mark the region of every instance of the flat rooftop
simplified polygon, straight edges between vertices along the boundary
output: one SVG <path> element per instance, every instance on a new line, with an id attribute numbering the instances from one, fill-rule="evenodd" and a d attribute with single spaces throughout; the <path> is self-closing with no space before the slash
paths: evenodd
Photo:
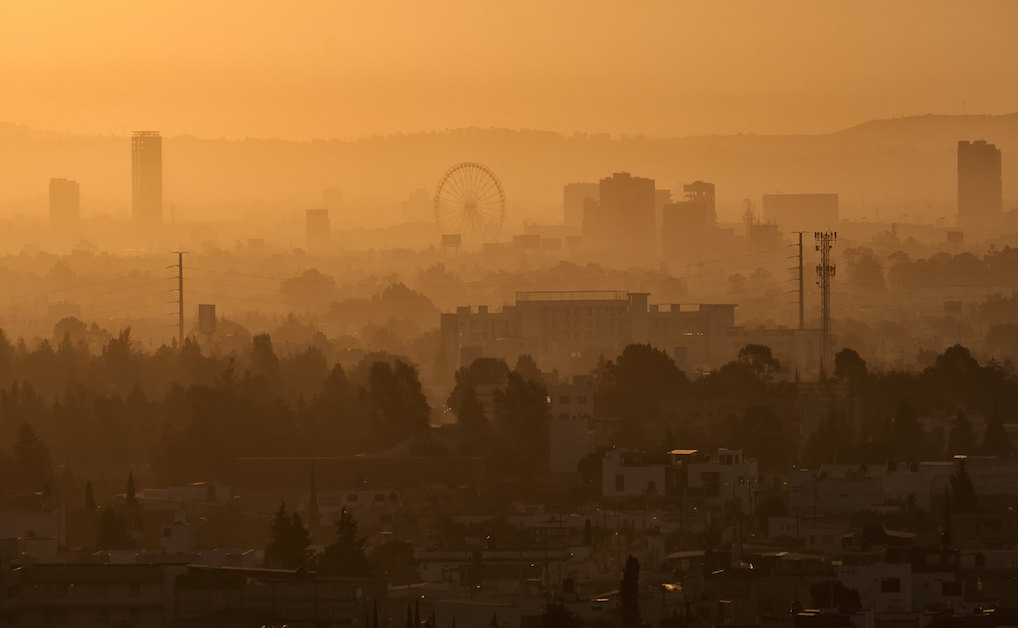
<path id="1" fill-rule="evenodd" d="M 602 290 L 590 290 L 586 291 L 538 291 L 516 292 L 516 302 L 582 301 L 629 301 L 630 293 L 626 291 Z"/>

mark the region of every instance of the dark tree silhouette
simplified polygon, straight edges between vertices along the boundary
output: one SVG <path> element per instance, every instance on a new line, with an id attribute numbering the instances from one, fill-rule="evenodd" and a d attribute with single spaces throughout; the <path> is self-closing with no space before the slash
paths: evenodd
<path id="1" fill-rule="evenodd" d="M 48 448 L 39 437 L 36 431 L 31 425 L 25 423 L 18 427 L 16 441 L 13 446 L 14 460 L 17 470 L 18 486 L 20 490 L 28 492 L 41 491 L 52 479 L 52 467 Z"/>
<path id="2" fill-rule="evenodd" d="M 540 628 L 579 628 L 581 624 L 579 617 L 575 613 L 559 602 L 549 601 L 546 604 L 540 618 Z"/>
<path id="3" fill-rule="evenodd" d="M 602 414 L 621 417 L 629 421 L 652 422 L 661 421 L 671 414 L 675 403 L 689 386 L 687 377 L 666 353 L 647 344 L 634 344 L 626 347 L 615 362 L 608 362 L 604 365 L 602 381 L 600 381 L 597 399 L 603 407 L 598 411 Z"/>
<path id="4" fill-rule="evenodd" d="M 505 458 L 503 462 L 507 467 L 518 473 L 531 474 L 547 467 L 548 450 L 547 427 L 549 416 L 547 392 L 543 385 L 526 380 L 516 372 L 510 372 L 507 377 L 507 383 L 504 390 L 496 390 L 493 396 L 494 413 L 499 433 L 504 446 L 501 451 Z"/>
<path id="5" fill-rule="evenodd" d="M 463 398 L 470 391 L 475 391 L 478 385 L 504 386 L 509 369 L 504 360 L 496 358 L 477 358 L 469 366 L 460 368 L 455 374 L 456 383 L 446 402 L 449 408 L 456 412 L 462 406 Z"/>
<path id="6" fill-rule="evenodd" d="M 767 346 L 758 344 L 747 344 L 737 353 L 737 361 L 744 365 L 762 379 L 767 380 L 771 378 L 780 368 L 780 364 L 778 360 L 773 357 L 771 349 Z"/>
<path id="7" fill-rule="evenodd" d="M 310 544 L 310 536 L 297 513 L 288 513 L 284 502 L 282 502 L 274 517 L 271 528 L 271 537 L 265 552 L 265 561 L 267 565 L 279 564 L 286 569 L 296 569 L 304 565 L 307 561 L 307 550 Z"/>
<path id="8" fill-rule="evenodd" d="M 128 533 L 126 518 L 115 512 L 112 506 L 107 506 L 101 513 L 97 534 L 96 547 L 103 550 L 130 549 L 136 545 Z"/>
<path id="9" fill-rule="evenodd" d="M 622 628 L 641 628 L 642 622 L 639 601 L 639 572 L 640 568 L 638 560 L 630 555 L 627 559 L 624 567 L 620 584 L 620 615 Z"/>
<path id="10" fill-rule="evenodd" d="M 126 500 L 127 504 L 131 505 L 135 505 L 137 503 L 135 482 L 134 479 L 133 472 L 129 472 L 127 481 L 126 494 Z"/>
<path id="11" fill-rule="evenodd" d="M 892 445 L 894 449 L 893 455 L 903 460 L 916 460 L 922 450 L 922 443 L 923 433 L 914 409 L 903 397 L 898 403 L 892 425 Z"/>
<path id="12" fill-rule="evenodd" d="M 87 480 L 85 488 L 85 511 L 92 512 L 96 510 L 96 503 L 94 494 L 94 490 L 91 482 Z"/>
<path id="13" fill-rule="evenodd" d="M 459 436 L 461 452 L 468 455 L 483 455 L 488 452 L 491 434 L 491 425 L 486 415 L 482 404 L 472 387 L 465 390 L 461 398 L 461 402 L 457 414 L 457 421 L 459 428 Z"/>
<path id="14" fill-rule="evenodd" d="M 279 366 L 279 360 L 274 351 L 271 339 L 268 334 L 257 334 L 252 339 L 252 345 L 250 361 L 252 373 L 256 376 L 263 377 L 269 379 L 274 379 L 278 372 Z"/>
<path id="15" fill-rule="evenodd" d="M 373 549 L 368 558 L 370 565 L 370 572 L 381 576 L 385 576 L 388 582 L 395 585 L 415 583 L 419 580 L 419 575 L 413 546 L 408 543 L 400 541 L 390 541 Z"/>
<path id="16" fill-rule="evenodd" d="M 363 546 L 364 540 L 357 537 L 357 522 L 346 508 L 342 508 L 336 523 L 336 540 L 325 548 L 319 562 L 319 571 L 325 575 L 349 577 L 364 577 L 370 574 L 370 566 Z"/>
<path id="17" fill-rule="evenodd" d="M 856 351 L 850 348 L 843 348 L 835 354 L 835 376 L 846 381 L 855 386 L 861 383 L 867 378 L 868 374 L 866 363 Z"/>
<path id="18" fill-rule="evenodd" d="M 528 381 L 543 384 L 544 380 L 540 369 L 537 363 L 531 355 L 527 354 L 521 354 L 517 360 L 514 370 L 516 372 Z"/>
<path id="19" fill-rule="evenodd" d="M 964 408 L 958 407 L 955 418 L 951 425 L 948 441 L 948 455 L 968 455 L 975 452 L 975 436 L 972 424 Z"/>

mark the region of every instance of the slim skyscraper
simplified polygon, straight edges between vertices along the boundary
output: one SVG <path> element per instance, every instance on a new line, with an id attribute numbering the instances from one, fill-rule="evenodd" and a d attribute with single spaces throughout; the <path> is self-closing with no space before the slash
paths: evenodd
<path id="1" fill-rule="evenodd" d="M 959 141 L 957 152 L 957 209 L 958 225 L 964 228 L 982 227 L 989 228 L 998 225 L 1002 212 L 1002 196 L 1001 151 L 994 145 L 982 140 L 972 141 Z"/>
<path id="2" fill-rule="evenodd" d="M 162 222 L 163 205 L 162 182 L 162 145 L 160 133 L 153 131 L 136 131 L 132 137 L 132 215 L 135 225 L 144 228 L 158 227 Z"/>
<path id="3" fill-rule="evenodd" d="M 80 207 L 79 186 L 78 182 L 63 178 L 51 178 L 49 186 L 49 209 L 50 225 L 52 230 L 62 235 L 72 235 L 78 232 L 80 225 Z"/>

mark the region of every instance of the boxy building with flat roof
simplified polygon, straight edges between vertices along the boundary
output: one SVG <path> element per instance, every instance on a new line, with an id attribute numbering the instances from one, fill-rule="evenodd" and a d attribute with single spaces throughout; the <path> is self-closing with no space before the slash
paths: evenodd
<path id="1" fill-rule="evenodd" d="M 564 375 L 587 374 L 600 356 L 615 357 L 629 344 L 648 343 L 674 356 L 679 355 L 697 365 L 723 359 L 720 353 L 728 348 L 725 332 L 735 326 L 735 304 L 663 305 L 649 304 L 649 294 L 602 290 L 598 291 L 517 292 L 516 302 L 496 310 L 483 306 L 463 306 L 441 316 L 442 351 L 449 367 L 454 370 L 474 356 L 500 357 L 512 363 L 519 355 L 529 354 L 546 368 L 556 368 Z"/>
<path id="2" fill-rule="evenodd" d="M 819 194 L 763 194 L 763 213 L 765 221 L 776 223 L 782 231 L 821 231 L 836 230 L 839 219 L 839 196 L 835 193 L 823 193 Z"/>

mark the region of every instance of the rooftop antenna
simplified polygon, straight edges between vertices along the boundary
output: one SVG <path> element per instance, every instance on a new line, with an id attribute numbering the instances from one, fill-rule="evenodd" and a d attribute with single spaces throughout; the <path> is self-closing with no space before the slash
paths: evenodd
<path id="1" fill-rule="evenodd" d="M 817 283 L 821 290 L 821 347 L 820 374 L 821 380 L 825 379 L 827 373 L 831 372 L 832 358 L 831 316 L 830 305 L 830 280 L 835 276 L 836 268 L 830 261 L 830 254 L 837 237 L 836 232 L 815 232 L 816 250 L 820 252 L 821 261 L 816 268 L 818 279 Z"/>

